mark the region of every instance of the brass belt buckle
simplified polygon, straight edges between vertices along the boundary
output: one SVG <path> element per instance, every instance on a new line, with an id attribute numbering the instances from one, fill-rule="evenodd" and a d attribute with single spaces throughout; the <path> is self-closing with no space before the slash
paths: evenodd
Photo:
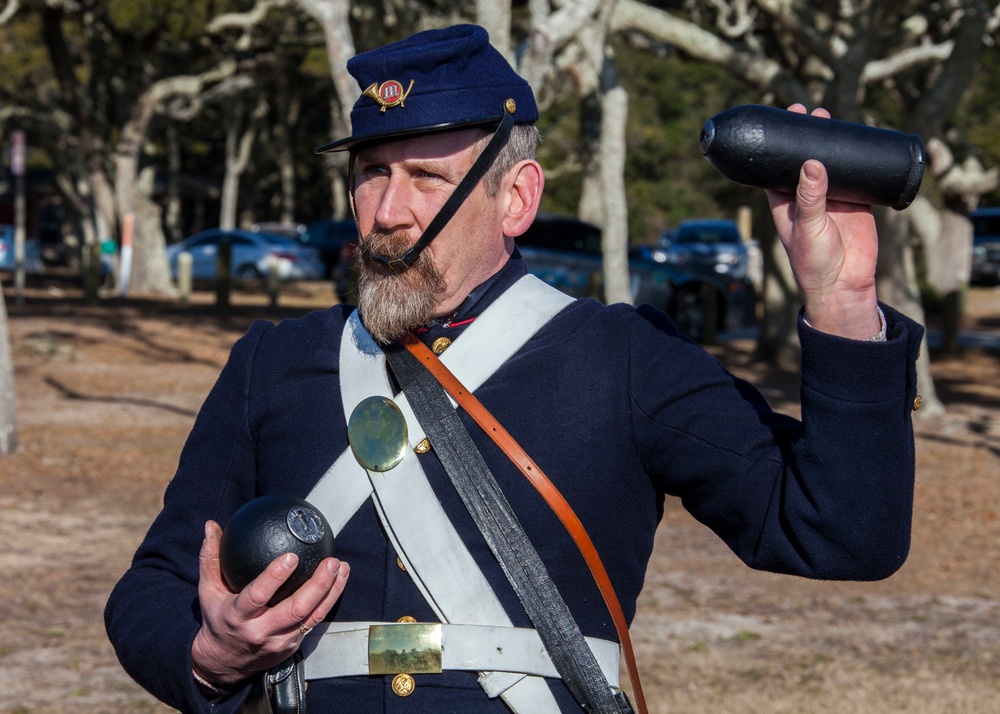
<path id="1" fill-rule="evenodd" d="M 411 674 L 433 674 L 442 672 L 442 628 L 440 623 L 395 623 L 391 624 L 369 626 L 368 650 L 369 674 L 377 675 L 406 673 Z"/>

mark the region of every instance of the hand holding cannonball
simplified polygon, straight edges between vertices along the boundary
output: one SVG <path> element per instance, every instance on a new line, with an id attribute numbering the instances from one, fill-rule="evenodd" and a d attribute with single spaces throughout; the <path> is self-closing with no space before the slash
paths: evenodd
<path id="1" fill-rule="evenodd" d="M 320 511 L 304 500 L 290 495 L 265 495 L 248 502 L 235 512 L 223 532 L 220 547 L 220 563 L 224 580 L 234 592 L 239 592 L 264 571 L 274 559 L 286 553 L 294 553 L 298 558 L 298 566 L 267 604 L 272 607 L 291 595 L 308 580 L 322 560 L 335 555 L 334 540 L 330 526 Z"/>

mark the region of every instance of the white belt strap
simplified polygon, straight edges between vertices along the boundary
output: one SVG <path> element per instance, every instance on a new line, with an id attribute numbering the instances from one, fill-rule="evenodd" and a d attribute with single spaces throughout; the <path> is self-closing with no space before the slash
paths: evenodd
<path id="1" fill-rule="evenodd" d="M 521 673 L 545 677 L 559 676 L 536 630 L 502 626 L 488 626 L 445 623 L 441 625 L 441 665 L 443 670 L 491 671 Z M 323 623 L 308 635 L 302 646 L 302 651 L 308 658 L 308 673 L 311 678 L 369 675 L 369 627 L 394 623 L 371 622 Z M 618 680 L 618 643 L 594 638 L 586 638 L 606 677 L 614 683 Z"/>

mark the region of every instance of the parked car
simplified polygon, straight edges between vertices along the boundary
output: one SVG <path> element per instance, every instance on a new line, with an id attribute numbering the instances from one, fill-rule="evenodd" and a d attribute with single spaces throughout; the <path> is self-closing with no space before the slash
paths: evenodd
<path id="1" fill-rule="evenodd" d="M 327 219 L 311 223 L 296 237 L 302 244 L 316 249 L 319 253 L 320 257 L 326 268 L 326 277 L 331 279 L 335 277 L 334 270 L 346 252 L 351 255 L 354 251 L 345 251 L 345 246 L 356 241 L 358 234 L 355 222 L 351 219 L 343 220 L 333 220 Z"/>
<path id="2" fill-rule="evenodd" d="M 701 273 L 708 271 L 737 280 L 743 280 L 748 277 L 750 261 L 748 250 L 735 221 L 720 219 L 690 219 L 681 222 L 676 228 L 665 231 L 660 235 L 657 245 L 650 250 L 649 258 L 656 262 L 668 263 Z"/>
<path id="3" fill-rule="evenodd" d="M 648 303 L 666 312 L 682 332 L 695 339 L 703 339 L 715 331 L 740 329 L 753 319 L 753 290 L 745 276 L 741 279 L 711 271 L 700 271 L 643 256 L 638 250 L 630 254 L 629 269 L 632 285 L 632 299 L 635 304 Z M 603 282 L 601 232 L 599 228 L 571 217 L 539 214 L 527 232 L 515 240 L 532 273 L 551 285 L 575 297 L 592 297 L 603 299 Z M 709 324 L 710 314 L 715 311 L 715 321 Z"/>
<path id="4" fill-rule="evenodd" d="M 220 243 L 226 241 L 231 247 L 231 277 L 237 281 L 248 282 L 261 279 L 267 275 L 272 258 L 277 261 L 278 275 L 282 281 L 323 279 L 324 267 L 315 250 L 304 246 L 294 240 L 275 234 L 242 230 L 224 230 L 215 228 L 200 232 L 178 243 L 169 245 L 166 250 L 171 273 L 176 280 L 178 272 L 178 257 L 183 251 L 192 255 L 192 278 L 196 280 L 213 280 L 216 276 L 216 262 Z"/>
<path id="5" fill-rule="evenodd" d="M 973 255 L 970 282 L 974 284 L 1000 284 L 1000 208 L 981 208 L 972 212 L 971 217 L 973 225 Z"/>
<path id="6" fill-rule="evenodd" d="M 0 271 L 14 271 L 16 267 L 15 260 L 15 226 L 0 224 Z M 37 274 L 43 272 L 43 264 L 40 244 L 36 239 L 26 238 L 24 244 L 24 269 L 26 274 Z"/>

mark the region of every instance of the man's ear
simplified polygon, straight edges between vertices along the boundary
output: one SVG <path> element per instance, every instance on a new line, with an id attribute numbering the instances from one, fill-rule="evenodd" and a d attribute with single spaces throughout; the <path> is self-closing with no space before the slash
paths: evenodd
<path id="1" fill-rule="evenodd" d="M 540 165 L 535 160 L 526 160 L 517 164 L 512 170 L 509 176 L 509 182 L 505 187 L 507 199 L 503 223 L 503 232 L 505 236 L 514 237 L 521 235 L 529 228 L 536 215 L 544 186 L 544 174 Z"/>

